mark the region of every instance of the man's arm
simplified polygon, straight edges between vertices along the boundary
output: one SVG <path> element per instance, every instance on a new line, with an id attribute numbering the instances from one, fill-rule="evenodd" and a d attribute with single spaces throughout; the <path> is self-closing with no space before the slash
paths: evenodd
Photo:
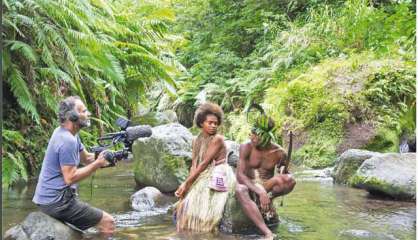
<path id="1" fill-rule="evenodd" d="M 245 173 L 247 169 L 247 160 L 249 157 L 251 150 L 250 152 L 251 147 L 246 144 L 242 144 L 240 145 L 239 154 L 239 160 L 236 172 L 237 177 L 237 181 L 241 184 L 243 184 L 247 186 L 250 190 L 254 192 L 258 195 L 260 195 L 267 192 L 265 190 L 256 186 L 252 181 Z"/>
<path id="2" fill-rule="evenodd" d="M 63 165 L 61 166 L 61 170 L 63 174 L 64 182 L 68 185 L 74 184 L 75 183 L 87 177 L 93 173 L 93 172 L 99 168 L 107 165 L 108 163 L 105 159 L 103 153 L 104 152 L 102 152 L 95 161 L 82 168 L 77 168 L 77 166 L 67 165 Z"/>
<path id="3" fill-rule="evenodd" d="M 93 162 L 94 162 L 95 158 L 94 160 L 94 153 L 89 153 L 85 148 L 84 150 L 80 152 L 80 162 L 84 164 L 85 165 L 87 165 Z"/>

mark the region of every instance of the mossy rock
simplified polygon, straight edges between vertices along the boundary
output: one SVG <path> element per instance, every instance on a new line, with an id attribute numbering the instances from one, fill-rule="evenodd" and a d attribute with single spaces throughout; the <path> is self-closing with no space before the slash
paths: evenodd
<path id="1" fill-rule="evenodd" d="M 365 189 L 373 194 L 378 193 L 387 195 L 397 199 L 413 200 L 416 196 L 416 153 L 410 153 L 401 154 L 395 153 L 387 153 L 379 156 L 375 156 L 369 159 L 365 160 L 355 174 L 350 180 L 350 184 L 359 188 Z"/>
<path id="2" fill-rule="evenodd" d="M 242 209 L 241 205 L 237 199 L 234 192 L 230 194 L 226 203 L 224 213 L 220 225 L 220 231 L 228 233 L 250 234 L 257 233 L 261 234 L 261 233 L 254 223 L 246 216 Z M 271 221 L 266 223 L 270 229 L 274 232 L 276 232 L 279 225 L 279 219 L 277 218 L 275 219 L 271 219 Z"/>
<path id="3" fill-rule="evenodd" d="M 152 129 L 153 133 L 151 137 L 139 139 L 135 141 L 132 147 L 134 162 L 134 171 L 135 179 L 139 187 L 152 186 L 163 192 L 174 192 L 180 184 L 187 176 L 191 161 L 191 150 L 192 134 L 182 125 L 176 123 L 159 126 Z"/>
<path id="4" fill-rule="evenodd" d="M 334 178 L 334 182 L 342 184 L 347 184 L 350 178 L 355 174 L 357 170 L 365 160 L 370 158 L 374 156 L 380 155 L 380 153 L 373 152 L 365 150 L 353 149 L 349 149 L 342 154 L 338 159 L 331 176 Z"/>

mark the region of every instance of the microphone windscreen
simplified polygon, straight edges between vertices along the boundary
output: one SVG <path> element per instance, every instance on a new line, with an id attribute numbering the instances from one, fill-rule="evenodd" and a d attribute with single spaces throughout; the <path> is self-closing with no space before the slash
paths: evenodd
<path id="1" fill-rule="evenodd" d="M 139 126 L 128 127 L 126 130 L 127 135 L 127 139 L 130 141 L 133 141 L 139 138 L 150 137 L 152 134 L 152 130 L 150 126 L 148 125 L 137 125 Z"/>

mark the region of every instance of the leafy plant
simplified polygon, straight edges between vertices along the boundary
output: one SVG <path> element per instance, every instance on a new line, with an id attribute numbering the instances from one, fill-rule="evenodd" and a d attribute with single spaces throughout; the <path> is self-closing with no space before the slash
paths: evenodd
<path id="1" fill-rule="evenodd" d="M 5 121 L 8 129 L 33 129 L 41 126 L 40 130 L 28 134 L 28 140 L 44 142 L 49 137 L 43 133 L 49 132 L 56 118 L 58 101 L 67 95 L 79 95 L 94 115 L 95 124 L 100 130 L 91 132 L 96 136 L 108 126 L 112 126 L 115 118 L 119 116 L 126 116 L 130 112 L 135 112 L 138 101 L 144 101 L 147 90 L 157 83 L 163 85 L 165 89 L 172 89 L 176 87 L 175 77 L 179 74 L 182 67 L 173 54 L 182 38 L 170 33 L 169 26 L 174 20 L 174 13 L 164 2 L 152 3 L 141 1 L 126 0 L 117 2 L 85 1 L 14 0 L 2 1 L 2 6 L 5 11 L 2 17 L 3 24 L 2 35 L 5 43 L 2 53 L 2 73 L 5 79 L 4 89 L 9 98 L 10 104 L 5 105 Z M 16 142 L 11 141 L 12 149 L 17 149 Z M 38 166 L 34 162 L 25 166 Z M 95 136 L 88 136 L 90 142 Z"/>

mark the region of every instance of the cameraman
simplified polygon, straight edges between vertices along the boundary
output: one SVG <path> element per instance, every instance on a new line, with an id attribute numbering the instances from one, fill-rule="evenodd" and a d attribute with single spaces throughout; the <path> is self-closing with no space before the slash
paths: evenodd
<path id="1" fill-rule="evenodd" d="M 94 154 L 87 152 L 79 137 L 78 133 L 81 128 L 90 126 L 90 113 L 84 104 L 78 96 L 71 96 L 66 98 L 59 103 L 59 116 L 60 126 L 55 129 L 49 141 L 33 199 L 33 202 L 38 205 L 41 211 L 59 220 L 67 222 L 82 230 L 95 226 L 104 234 L 112 234 L 115 228 L 113 216 L 101 210 L 91 206 L 79 200 L 76 193 L 77 189 L 76 183 L 92 174 L 95 170 L 108 164 L 104 157 L 102 152 L 95 161 Z M 77 168 L 80 161 L 87 166 L 81 168 Z"/>

